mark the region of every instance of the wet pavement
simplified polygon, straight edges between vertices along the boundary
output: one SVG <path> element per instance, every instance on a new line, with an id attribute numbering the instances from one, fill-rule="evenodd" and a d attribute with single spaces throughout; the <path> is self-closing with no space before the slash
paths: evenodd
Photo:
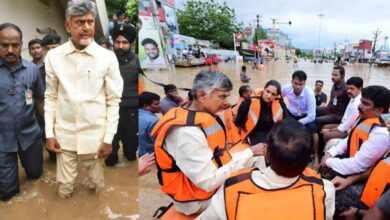
<path id="1" fill-rule="evenodd" d="M 241 85 L 248 84 L 253 88 L 262 88 L 266 82 L 272 79 L 278 80 L 282 86 L 290 83 L 292 73 L 296 70 L 304 70 L 308 76 L 306 84 L 314 89 L 315 80 L 324 80 L 324 86 L 323 91 L 329 96 L 332 85 L 331 74 L 333 67 L 333 63 L 313 63 L 309 61 L 300 60 L 297 65 L 281 60 L 278 61 L 270 61 L 266 62 L 262 69 L 257 70 L 253 70 L 249 63 L 244 63 L 247 67 L 247 74 L 252 80 L 248 83 L 241 83 L 239 75 L 242 64 L 226 63 L 221 63 L 217 65 L 218 70 L 226 74 L 232 80 L 234 87 L 229 99 L 233 105 L 238 98 L 238 89 Z M 139 188 L 140 202 L 140 211 L 141 219 L 150 219 L 156 209 L 161 206 L 165 206 L 169 204 L 168 197 L 161 193 L 156 174 L 156 168 L 152 172 L 140 178 Z M 373 85 L 381 85 L 389 88 L 390 82 L 390 68 L 371 66 L 367 64 L 350 64 L 343 67 L 346 71 L 345 79 L 354 76 L 359 76 L 363 78 L 364 82 L 364 86 Z M 194 77 L 201 70 L 209 67 L 204 67 L 179 68 L 161 71 L 146 71 L 145 74 L 153 80 L 167 84 L 171 83 L 179 87 L 191 88 Z M 157 93 L 164 98 L 164 93 L 163 88 L 155 85 L 145 80 L 145 90 Z M 187 92 L 179 90 L 179 94 L 183 97 L 187 97 Z"/>
<path id="2" fill-rule="evenodd" d="M 88 187 L 87 170 L 83 167 L 79 165 L 79 172 L 75 186 L 75 190 L 73 194 L 70 198 L 64 199 L 59 198 L 56 193 L 55 163 L 44 160 L 44 174 L 37 180 L 31 180 L 27 179 L 22 168 L 19 169 L 19 173 L 21 186 L 21 193 L 14 197 L 9 202 L 4 202 L 0 201 L 0 220 L 37 219 L 43 220 L 48 219 L 64 220 L 75 219 L 79 220 L 92 219 L 128 219 L 132 220 L 139 219 L 138 202 L 138 175 L 136 162 L 129 162 L 122 157 L 120 162 L 116 167 L 104 167 L 105 183 L 105 187 L 103 191 L 97 195 L 90 191 Z M 47 158 L 47 153 L 45 152 L 45 158 Z"/>

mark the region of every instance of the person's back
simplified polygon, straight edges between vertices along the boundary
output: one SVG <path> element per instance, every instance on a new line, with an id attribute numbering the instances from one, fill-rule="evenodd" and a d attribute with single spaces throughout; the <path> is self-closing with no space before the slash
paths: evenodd
<path id="1" fill-rule="evenodd" d="M 311 150 L 311 135 L 304 127 L 304 126 L 295 120 L 287 118 L 283 120 L 272 128 L 269 137 L 266 158 L 270 165 L 269 167 L 265 168 L 258 166 L 254 168 L 246 169 L 233 174 L 229 177 L 214 197 L 210 205 L 205 212 L 200 215 L 198 219 L 284 219 L 287 214 L 282 211 L 286 211 L 291 219 L 310 219 L 314 217 L 317 219 L 332 219 L 335 207 L 334 205 L 335 191 L 333 184 L 326 180 L 321 179 L 314 171 L 307 167 L 310 158 Z"/>

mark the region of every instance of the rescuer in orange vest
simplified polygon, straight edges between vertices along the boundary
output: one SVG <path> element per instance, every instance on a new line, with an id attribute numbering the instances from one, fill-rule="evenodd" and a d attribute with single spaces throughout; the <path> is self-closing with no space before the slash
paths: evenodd
<path id="1" fill-rule="evenodd" d="M 251 166 L 255 160 L 254 156 L 262 156 L 265 152 L 265 144 L 254 145 L 238 153 L 230 154 L 226 148 L 226 129 L 221 119 L 215 115 L 227 105 L 229 93 L 232 89 L 232 84 L 228 77 L 222 73 L 209 70 L 202 70 L 195 78 L 192 91 L 194 98 L 188 108 L 179 107 L 172 109 L 165 114 L 155 126 L 152 132 L 152 136 L 156 137 L 155 146 L 156 163 L 158 170 L 158 178 L 161 186 L 161 190 L 170 197 L 174 204 L 177 211 L 189 215 L 203 211 L 208 205 L 212 196 L 215 192 L 232 172 Z"/>
<path id="2" fill-rule="evenodd" d="M 321 166 L 325 173 L 330 174 L 329 176 L 334 179 L 335 184 L 339 184 L 341 178 L 349 178 L 348 176 L 365 172 L 375 165 L 385 154 L 390 148 L 390 142 L 389 133 L 380 115 L 388 112 L 390 104 L 390 91 L 386 88 L 382 86 L 369 86 L 363 89 L 362 94 L 361 103 L 358 105 L 360 118 L 353 127 L 348 137 L 342 140 L 328 151 L 321 161 Z M 346 211 L 352 206 L 356 205 L 359 200 L 361 192 L 363 191 L 364 183 L 351 185 L 349 189 L 341 190 L 337 193 L 336 204 L 338 214 Z"/>
<path id="3" fill-rule="evenodd" d="M 320 178 L 319 175 L 309 168 L 307 168 L 312 150 L 312 135 L 304 126 L 294 119 L 286 118 L 276 124 L 270 132 L 267 149 L 266 158 L 270 165 L 264 169 L 258 167 L 245 169 L 235 173 L 230 176 L 214 196 L 210 205 L 197 219 L 217 219 L 226 220 L 245 219 L 249 220 L 264 219 L 332 219 L 335 208 L 335 190 L 333 184 L 326 180 Z"/>
<path id="4" fill-rule="evenodd" d="M 236 116 L 235 123 L 238 128 L 240 128 L 240 133 L 243 140 L 247 139 L 249 143 L 253 144 L 262 143 L 266 142 L 268 133 L 274 124 L 279 121 L 283 119 L 286 115 L 286 110 L 285 106 L 283 102 L 280 98 L 281 94 L 281 87 L 279 83 L 275 80 L 271 80 L 266 83 L 263 91 L 259 97 L 253 97 L 242 102 Z"/>
<path id="5" fill-rule="evenodd" d="M 345 176 L 363 172 L 374 165 L 378 161 L 379 161 L 390 148 L 390 140 L 388 131 L 383 120 L 380 115 L 384 113 L 388 113 L 390 104 L 390 91 L 386 88 L 382 86 L 369 86 L 363 89 L 362 94 L 361 102 L 358 107 L 360 118 L 350 132 L 349 136 L 330 149 L 322 159 L 321 164 L 322 168 L 330 168 L 337 173 Z M 339 156 L 345 157 L 343 159 L 336 157 Z"/>

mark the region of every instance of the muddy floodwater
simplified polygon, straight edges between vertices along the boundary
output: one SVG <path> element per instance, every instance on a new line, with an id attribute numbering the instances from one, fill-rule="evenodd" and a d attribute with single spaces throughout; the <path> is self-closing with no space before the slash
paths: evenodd
<path id="1" fill-rule="evenodd" d="M 291 74 L 296 70 L 302 70 L 306 72 L 308 76 L 306 84 L 314 89 L 315 80 L 320 80 L 324 81 L 324 86 L 323 90 L 329 97 L 332 84 L 331 78 L 331 74 L 333 67 L 333 63 L 313 63 L 309 61 L 300 60 L 297 65 L 280 60 L 266 62 L 263 68 L 258 70 L 253 70 L 249 64 L 245 63 L 247 67 L 247 73 L 251 80 L 248 84 L 253 88 L 262 88 L 268 80 L 275 79 L 279 81 L 282 86 L 291 83 Z M 150 219 L 154 212 L 158 207 L 168 205 L 169 201 L 167 197 L 161 193 L 156 175 L 156 168 L 152 172 L 144 176 L 139 178 L 140 211 L 141 219 Z M 363 78 L 364 82 L 364 86 L 373 85 L 381 85 L 389 88 L 390 82 L 390 68 L 371 66 L 367 64 L 350 64 L 345 66 L 346 74 L 345 79 L 354 76 L 359 76 Z M 145 71 L 146 75 L 153 80 L 166 84 L 171 83 L 179 87 L 191 88 L 194 77 L 200 70 L 208 67 L 193 67 L 191 68 L 179 68 L 161 71 Z M 238 98 L 238 88 L 243 84 L 240 80 L 239 74 L 242 64 L 226 63 L 220 63 L 217 67 L 219 71 L 223 72 L 232 80 L 234 87 L 229 99 L 233 105 Z M 155 85 L 145 80 L 145 90 L 157 93 L 164 98 L 164 93 L 163 88 Z M 187 98 L 187 93 L 179 90 L 180 95 Z"/>
<path id="2" fill-rule="evenodd" d="M 55 181 L 56 167 L 55 163 L 47 161 L 47 154 L 45 151 L 44 168 L 44 174 L 37 180 L 28 180 L 26 177 L 22 168 L 19 169 L 19 177 L 21 186 L 20 193 L 7 202 L 0 201 L 0 220 L 22 220 L 26 219 L 37 220 L 53 219 L 58 220 L 68 220 L 72 219 L 83 220 L 89 219 L 93 220 L 98 219 L 128 219 L 132 220 L 139 219 L 138 198 L 138 187 L 137 162 L 128 162 L 124 157 L 116 167 L 104 167 L 105 183 L 105 188 L 100 194 L 96 195 L 88 189 L 87 180 L 87 170 L 80 165 L 74 193 L 70 198 L 64 199 L 59 198 L 56 194 L 56 185 Z"/>

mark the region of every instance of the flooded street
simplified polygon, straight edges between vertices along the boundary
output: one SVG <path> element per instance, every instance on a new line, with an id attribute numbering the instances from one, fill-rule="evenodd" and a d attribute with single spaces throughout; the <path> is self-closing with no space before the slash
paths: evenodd
<path id="1" fill-rule="evenodd" d="M 309 61 L 300 60 L 297 66 L 280 60 L 275 62 L 273 61 L 266 62 L 263 69 L 259 70 L 253 70 L 249 64 L 245 63 L 247 67 L 247 74 L 251 79 L 249 85 L 253 88 L 262 88 L 268 80 L 275 79 L 279 81 L 282 86 L 290 83 L 292 73 L 296 70 L 301 70 L 306 71 L 308 78 L 305 84 L 314 89 L 315 80 L 324 80 L 324 86 L 323 91 L 329 96 L 332 85 L 331 74 L 333 67 L 333 63 L 312 63 Z M 169 204 L 168 198 L 161 193 L 156 175 L 156 168 L 152 172 L 140 178 L 139 188 L 140 202 L 140 211 L 141 219 L 150 219 L 156 209 L 161 206 L 165 206 Z M 382 85 L 389 88 L 390 82 L 390 68 L 371 66 L 367 64 L 352 64 L 344 66 L 346 73 L 345 80 L 352 76 L 359 76 L 363 78 L 365 87 L 369 85 Z M 183 68 L 176 68 L 175 70 L 157 71 L 146 71 L 145 74 L 153 80 L 166 84 L 170 83 L 175 84 L 178 88 L 182 87 L 191 88 L 194 77 L 201 69 L 208 68 L 204 66 L 203 67 Z M 238 89 L 242 84 L 240 80 L 239 74 L 242 64 L 226 63 L 219 63 L 218 70 L 226 74 L 232 81 L 234 86 L 229 99 L 233 105 L 238 98 Z M 145 90 L 157 93 L 163 98 L 164 94 L 163 88 L 155 85 L 145 79 Z M 184 98 L 187 98 L 187 93 L 179 90 L 179 94 Z"/>
<path id="2" fill-rule="evenodd" d="M 62 199 L 57 196 L 56 191 L 55 177 L 56 169 L 55 163 L 50 162 L 46 159 L 48 154 L 45 151 L 44 170 L 42 177 L 37 180 L 27 180 L 23 170 L 20 165 L 19 173 L 21 188 L 19 194 L 7 202 L 0 201 L 0 220 L 25 219 L 56 219 L 60 220 L 64 219 L 78 219 L 82 220 L 89 219 L 139 219 L 138 210 L 138 187 L 137 162 L 129 162 L 123 158 L 119 164 L 115 167 L 104 167 L 105 183 L 105 189 L 97 196 L 88 189 L 87 181 L 87 170 L 83 167 L 79 165 L 79 171 L 75 186 L 75 190 L 72 196 L 67 199 Z"/>

